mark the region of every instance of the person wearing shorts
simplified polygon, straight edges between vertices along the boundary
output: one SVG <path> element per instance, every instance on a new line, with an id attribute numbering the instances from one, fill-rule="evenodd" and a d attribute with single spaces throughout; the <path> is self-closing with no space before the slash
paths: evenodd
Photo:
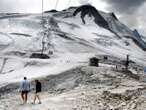
<path id="1" fill-rule="evenodd" d="M 40 81 L 39 80 L 35 80 L 35 87 L 36 85 L 35 89 L 35 93 L 33 103 L 34 105 L 37 98 L 39 102 L 40 105 L 41 103 L 40 94 L 42 90 L 42 86 Z"/>
<path id="2" fill-rule="evenodd" d="M 20 84 L 21 97 L 23 101 L 23 104 L 27 103 L 27 97 L 28 93 L 30 90 L 30 83 L 27 79 L 27 77 L 24 77 L 24 79 Z"/>

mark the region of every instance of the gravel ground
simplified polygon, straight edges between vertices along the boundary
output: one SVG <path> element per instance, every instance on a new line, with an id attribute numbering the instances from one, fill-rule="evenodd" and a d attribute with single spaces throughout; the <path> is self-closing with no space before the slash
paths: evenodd
<path id="1" fill-rule="evenodd" d="M 20 93 L 18 91 L 19 84 L 11 84 L 2 88 L 0 91 L 1 92 L 0 103 L 0 110 L 63 110 L 61 109 L 70 110 L 145 110 L 146 104 L 146 95 L 145 97 L 146 86 L 144 83 L 140 82 L 137 80 L 130 77 L 130 76 L 118 71 L 118 72 L 114 70 L 110 67 L 93 67 L 87 66 L 85 67 L 79 67 L 65 72 L 57 75 L 49 76 L 45 78 L 40 78 L 41 81 L 43 85 L 43 91 L 41 95 L 42 100 L 42 104 L 38 105 L 39 104 L 33 105 L 31 104 L 33 97 L 33 88 L 29 95 L 29 99 L 28 104 L 24 105 L 21 105 Z M 33 86 L 33 81 L 32 84 Z"/>

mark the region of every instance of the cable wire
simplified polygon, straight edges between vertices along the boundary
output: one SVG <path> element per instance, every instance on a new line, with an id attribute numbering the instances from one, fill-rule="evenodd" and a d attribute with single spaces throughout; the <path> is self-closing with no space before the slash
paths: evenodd
<path id="1" fill-rule="evenodd" d="M 55 6 L 56 11 L 57 9 L 57 8 L 59 0 L 57 0 Z"/>
<path id="2" fill-rule="evenodd" d="M 69 0 L 67 4 L 66 8 L 68 8 L 71 2 L 71 0 Z"/>

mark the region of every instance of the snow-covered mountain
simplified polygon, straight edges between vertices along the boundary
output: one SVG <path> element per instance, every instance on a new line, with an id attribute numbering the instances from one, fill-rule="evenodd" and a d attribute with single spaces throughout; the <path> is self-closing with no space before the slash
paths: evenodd
<path id="1" fill-rule="evenodd" d="M 133 32 L 136 37 L 142 39 L 145 43 L 146 41 L 146 37 L 140 34 L 136 28 L 134 31 L 133 29 Z"/>
<path id="2" fill-rule="evenodd" d="M 2 78 L 6 77 L 8 80 L 19 79 L 24 76 L 29 74 L 30 78 L 51 74 L 55 74 L 65 70 L 72 67 L 79 65 L 83 62 L 88 61 L 88 57 L 89 58 L 97 54 L 106 54 L 114 56 L 123 59 L 124 59 L 128 53 L 130 55 L 130 59 L 138 63 L 145 64 L 146 60 L 145 56 L 146 44 L 143 40 L 135 35 L 131 29 L 130 29 L 118 20 L 114 13 L 107 13 L 96 10 L 95 8 L 89 5 L 85 5 L 80 7 L 72 7 L 68 9 L 61 11 L 48 11 L 43 14 L 43 22 L 41 14 L 21 14 L 17 13 L 11 14 L 0 14 L 0 53 L 1 57 L 0 61 L 1 65 L 5 64 L 4 69 L 2 67 L 1 71 L 3 74 L 0 74 L 0 80 L 3 82 L 7 82 Z M 54 52 L 50 59 L 45 60 L 37 59 L 31 59 L 29 58 L 32 53 L 41 52 L 42 48 L 42 39 L 45 43 L 44 48 L 44 53 L 48 54 L 50 50 Z M 5 73 L 10 73 L 6 75 Z"/>

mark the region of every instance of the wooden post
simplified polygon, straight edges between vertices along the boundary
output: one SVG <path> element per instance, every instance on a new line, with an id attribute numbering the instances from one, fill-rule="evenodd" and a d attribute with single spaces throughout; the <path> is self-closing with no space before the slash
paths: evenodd
<path id="1" fill-rule="evenodd" d="M 44 53 L 45 43 L 46 42 L 42 41 L 42 49 L 41 54 L 43 54 Z"/>
<path id="2" fill-rule="evenodd" d="M 126 56 L 125 69 L 128 70 L 129 62 L 129 55 Z"/>

